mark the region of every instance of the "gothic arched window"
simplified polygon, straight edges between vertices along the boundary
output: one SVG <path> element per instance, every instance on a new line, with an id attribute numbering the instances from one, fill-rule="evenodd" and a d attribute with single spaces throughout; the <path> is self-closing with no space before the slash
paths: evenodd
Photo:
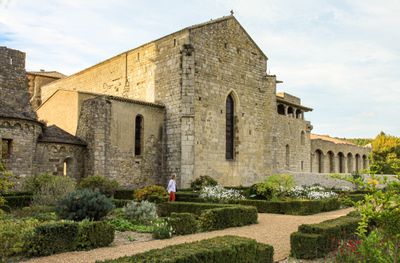
<path id="1" fill-rule="evenodd" d="M 227 96 L 226 103 L 226 159 L 229 160 L 233 160 L 234 158 L 234 109 L 234 101 L 231 94 Z"/>

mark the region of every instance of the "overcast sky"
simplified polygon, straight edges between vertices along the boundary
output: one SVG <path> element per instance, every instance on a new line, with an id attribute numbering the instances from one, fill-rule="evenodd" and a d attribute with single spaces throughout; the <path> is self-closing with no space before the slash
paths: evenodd
<path id="1" fill-rule="evenodd" d="M 232 8 L 238 20 L 269 57 L 268 70 L 285 83 L 278 85 L 278 91 L 284 91 L 300 97 L 304 105 L 314 108 L 313 112 L 306 114 L 306 118 L 312 122 L 315 133 L 341 137 L 373 137 L 380 131 L 400 136 L 400 1 L 396 0 L 325 0 L 253 0 L 235 0 L 231 1 L 215 0 L 149 0 L 145 1 L 119 0 L 0 0 L 0 45 L 21 50 L 27 53 L 27 70 L 56 70 L 66 74 L 71 74 L 120 53 L 185 27 L 227 15 Z"/>

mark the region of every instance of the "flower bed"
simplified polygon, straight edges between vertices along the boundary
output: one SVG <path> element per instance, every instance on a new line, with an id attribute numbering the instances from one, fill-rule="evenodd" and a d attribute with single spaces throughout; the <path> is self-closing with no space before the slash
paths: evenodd
<path id="1" fill-rule="evenodd" d="M 291 234 L 291 255 L 296 258 L 301 259 L 312 259 L 324 257 L 326 255 L 330 252 L 336 249 L 341 239 L 346 239 L 354 236 L 359 222 L 359 218 L 350 216 L 349 215 L 325 221 L 318 224 L 300 225 L 297 232 Z"/>
<path id="2" fill-rule="evenodd" d="M 122 257 L 118 259 L 102 261 L 104 263 L 150 262 L 159 263 L 165 262 L 172 263 L 176 262 L 185 263 L 201 263 L 205 262 L 210 263 L 224 262 L 247 263 L 273 263 L 273 247 L 269 245 L 258 243 L 254 240 L 246 238 L 234 236 L 223 236 L 191 243 L 182 244 L 170 246 L 160 249 L 156 249 L 131 256 Z"/>

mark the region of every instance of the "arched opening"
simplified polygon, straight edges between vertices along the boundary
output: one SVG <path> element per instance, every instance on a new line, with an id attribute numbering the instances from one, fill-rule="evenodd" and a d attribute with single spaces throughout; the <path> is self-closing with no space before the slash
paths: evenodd
<path id="1" fill-rule="evenodd" d="M 277 106 L 277 110 L 278 114 L 283 115 L 285 115 L 285 106 L 282 104 L 278 104 Z"/>
<path id="2" fill-rule="evenodd" d="M 143 151 L 143 128 L 143 116 L 141 115 L 137 115 L 135 119 L 135 143 L 134 152 L 135 156 L 141 156 Z"/>
<path id="3" fill-rule="evenodd" d="M 288 116 L 289 116 L 293 117 L 294 115 L 294 109 L 292 107 L 288 107 L 288 112 L 287 110 Z"/>
<path id="4" fill-rule="evenodd" d="M 73 158 L 69 157 L 68 156 L 65 160 L 64 158 L 63 167 L 63 176 L 75 177 L 74 176 L 74 169 L 73 164 L 74 166 Z"/>
<path id="5" fill-rule="evenodd" d="M 301 131 L 300 139 L 301 145 L 305 145 L 305 132 L 303 131 Z"/>
<path id="6" fill-rule="evenodd" d="M 317 165 L 317 172 L 319 173 L 323 173 L 323 155 L 322 151 L 318 149 L 319 150 L 316 150 L 315 154 Z"/>
<path id="7" fill-rule="evenodd" d="M 338 153 L 339 165 L 339 173 L 345 173 L 345 169 L 344 165 L 345 163 L 344 154 L 341 152 Z"/>
<path id="8" fill-rule="evenodd" d="M 232 94 L 229 94 L 226 100 L 226 159 L 229 160 L 233 160 L 234 158 L 234 132 L 235 126 L 234 128 L 235 111 L 234 98 L 233 100 Z"/>
<path id="9" fill-rule="evenodd" d="M 359 154 L 356 154 L 355 157 L 355 171 L 359 172 L 358 171 L 360 170 L 360 164 L 361 158 Z"/>
<path id="10" fill-rule="evenodd" d="M 286 169 L 288 169 L 289 171 L 290 167 L 290 146 L 288 145 L 286 145 Z"/>
<path id="11" fill-rule="evenodd" d="M 335 168 L 334 164 L 335 166 L 334 159 L 334 153 L 332 151 L 328 151 L 329 165 L 329 171 L 330 173 L 334 173 L 335 172 Z"/>
<path id="12" fill-rule="evenodd" d="M 303 112 L 299 109 L 297 109 L 296 112 L 296 117 L 297 119 L 301 119 L 302 118 L 302 114 Z"/>
<path id="13" fill-rule="evenodd" d="M 363 169 L 367 169 L 368 167 L 368 160 L 366 155 L 363 155 L 362 157 L 363 165 Z"/>
<path id="14" fill-rule="evenodd" d="M 352 173 L 353 171 L 353 155 L 350 153 L 348 153 L 347 156 L 347 171 L 348 173 Z"/>

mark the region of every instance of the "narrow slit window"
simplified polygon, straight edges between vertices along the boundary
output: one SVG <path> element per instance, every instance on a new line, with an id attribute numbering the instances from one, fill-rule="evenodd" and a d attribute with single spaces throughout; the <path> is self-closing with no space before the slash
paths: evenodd
<path id="1" fill-rule="evenodd" d="M 234 109 L 234 101 L 231 95 L 229 95 L 226 100 L 226 159 L 229 160 L 233 160 L 234 158 Z"/>
<path id="2" fill-rule="evenodd" d="M 7 160 L 11 158 L 12 150 L 12 140 L 10 139 L 2 139 L 2 148 L 1 155 L 3 160 Z"/>
<path id="3" fill-rule="evenodd" d="M 135 156 L 141 156 L 143 151 L 142 152 L 143 142 L 143 118 L 141 115 L 137 115 L 135 121 Z"/>

